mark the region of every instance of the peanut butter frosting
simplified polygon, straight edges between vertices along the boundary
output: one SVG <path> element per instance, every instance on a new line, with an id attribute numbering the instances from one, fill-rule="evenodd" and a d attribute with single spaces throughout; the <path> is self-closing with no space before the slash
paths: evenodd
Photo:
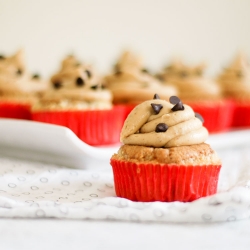
<path id="1" fill-rule="evenodd" d="M 217 82 L 210 79 L 207 79 L 204 75 L 205 64 L 203 63 L 199 64 L 195 66 L 190 66 L 185 64 L 179 60 L 175 60 L 174 62 L 164 69 L 163 73 L 159 75 L 163 82 L 174 85 L 178 89 L 180 98 L 186 101 L 209 100 L 216 100 L 222 97 L 221 93 L 221 89 Z"/>
<path id="2" fill-rule="evenodd" d="M 183 105 L 179 98 L 175 96 L 170 97 L 170 102 L 158 98 L 160 97 L 156 94 L 152 100 L 145 101 L 134 108 L 127 118 L 121 132 L 120 141 L 125 144 L 145 146 L 159 148 L 166 148 L 199 144 L 203 143 L 208 137 L 208 131 L 203 125 L 202 119 L 200 115 L 195 113 L 191 107 L 187 105 Z"/>
<path id="3" fill-rule="evenodd" d="M 152 92 L 160 92 L 163 98 L 168 98 L 172 95 L 176 95 L 177 91 L 175 87 L 171 86 L 165 86 L 158 80 L 149 73 L 143 66 L 141 58 L 128 51 L 125 51 L 120 58 L 115 66 L 115 72 L 110 75 L 105 77 L 104 82 L 105 86 L 112 92 L 113 96 L 113 102 L 115 103 L 138 104 L 152 97 Z"/>
<path id="4" fill-rule="evenodd" d="M 39 95 L 45 91 L 47 87 L 47 82 L 40 79 L 39 74 L 31 75 L 28 71 L 25 63 L 24 56 L 24 50 L 20 50 L 12 56 L 8 57 L 0 56 L 0 94 L 1 98 L 20 101 L 25 100 L 29 101 L 30 100 L 35 100 L 37 94 Z"/>
<path id="5" fill-rule="evenodd" d="M 239 53 L 234 59 L 230 65 L 224 69 L 224 71 L 219 75 L 218 79 L 217 79 L 222 88 L 223 92 L 226 97 L 229 97 L 241 100 L 247 99 L 248 101 L 250 98 L 250 66 L 247 59 L 245 55 L 241 53 Z"/>
<path id="6" fill-rule="evenodd" d="M 69 57 L 62 62 L 62 66 L 59 72 L 51 77 L 51 82 L 50 86 L 48 90 L 39 101 L 33 106 L 32 110 L 78 110 L 89 109 L 112 109 L 112 95 L 110 91 L 103 89 L 101 79 L 95 71 L 91 65 L 76 63 L 76 59 Z"/>

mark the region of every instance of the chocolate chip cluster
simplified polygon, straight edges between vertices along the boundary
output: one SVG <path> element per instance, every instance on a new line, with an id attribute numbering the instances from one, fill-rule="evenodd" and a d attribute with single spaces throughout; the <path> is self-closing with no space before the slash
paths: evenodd
<path id="1" fill-rule="evenodd" d="M 172 109 L 170 109 L 174 112 L 179 111 L 181 111 L 185 109 L 183 104 L 180 99 L 176 96 L 171 96 L 169 100 L 170 103 L 174 105 Z M 168 128 L 168 125 L 164 123 L 160 123 L 156 125 L 155 132 L 159 133 L 160 132 L 166 132 Z M 162 106 L 164 105 L 160 104 L 151 103 L 151 106 L 154 111 L 156 115 L 159 114 L 160 110 L 164 107 Z M 203 117 L 200 114 L 196 113 L 195 112 L 195 117 L 196 117 L 201 120 L 202 124 L 204 121 Z M 160 99 L 159 95 L 157 94 L 155 94 L 153 98 L 154 99 Z"/>

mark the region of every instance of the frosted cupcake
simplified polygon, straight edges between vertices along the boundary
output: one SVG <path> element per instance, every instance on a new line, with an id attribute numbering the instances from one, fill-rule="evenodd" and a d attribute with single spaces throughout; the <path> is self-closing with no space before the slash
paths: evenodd
<path id="1" fill-rule="evenodd" d="M 0 117 L 11 118 L 27 119 L 31 119 L 31 114 L 30 110 L 31 106 L 36 100 L 46 89 L 48 85 L 46 81 L 42 81 L 38 74 L 31 75 L 29 71 L 27 70 L 26 65 L 24 58 L 24 54 L 23 50 L 20 50 L 12 56 L 8 57 L 0 56 Z"/>
<path id="2" fill-rule="evenodd" d="M 129 199 L 135 201 L 141 201 L 145 202 L 154 201 L 178 201 L 187 202 L 216 193 L 217 189 L 218 178 L 221 166 L 221 162 L 216 153 L 209 145 L 205 143 L 208 136 L 208 131 L 202 124 L 202 120 L 201 116 L 195 113 L 191 107 L 182 103 L 178 97 L 170 97 L 170 102 L 159 99 L 159 95 L 155 95 L 154 99 L 143 102 L 134 108 L 127 118 L 122 129 L 120 139 L 123 144 L 117 154 L 112 155 L 111 162 L 114 176 L 115 188 L 117 196 Z"/>
<path id="3" fill-rule="evenodd" d="M 85 142 L 92 145 L 102 145 L 111 144 L 119 142 L 119 133 L 122 126 L 122 121 L 123 115 L 122 110 L 118 107 L 113 108 L 112 101 L 112 96 L 111 92 L 102 88 L 101 80 L 94 70 L 90 65 L 79 64 L 62 67 L 58 73 L 52 76 L 50 89 L 47 92 L 32 108 L 32 114 L 33 120 L 65 126 L 69 128 L 81 139 Z"/>
<path id="4" fill-rule="evenodd" d="M 111 75 L 105 77 L 104 82 L 106 87 L 112 92 L 113 96 L 113 103 L 116 105 L 122 105 L 127 109 L 127 114 L 138 104 L 142 102 L 151 98 L 152 93 L 157 92 L 162 94 L 162 98 L 168 98 L 172 95 L 176 95 L 177 91 L 175 87 L 171 86 L 165 86 L 158 80 L 149 73 L 143 66 L 141 58 L 134 54 L 126 50 L 121 56 L 115 66 L 114 71 Z"/>
<path id="5" fill-rule="evenodd" d="M 174 61 L 171 65 L 167 67 L 161 76 L 161 79 L 165 82 L 171 83 L 176 86 L 179 92 L 179 96 L 182 100 L 193 108 L 195 112 L 199 113 L 204 117 L 205 121 L 204 126 L 211 132 L 219 132 L 227 130 L 230 128 L 232 122 L 233 108 L 233 104 L 231 101 L 224 98 L 221 91 L 221 88 L 217 82 L 210 79 L 204 77 L 204 72 L 205 66 L 203 63 L 195 66 L 189 66 L 178 60 L 179 61 Z"/>
<path id="6" fill-rule="evenodd" d="M 246 57 L 242 54 L 238 54 L 234 59 L 231 64 L 226 67 L 222 73 L 218 76 L 218 81 L 222 88 L 224 96 L 233 100 L 235 104 L 235 108 L 234 113 L 232 127 L 250 127 L 250 115 L 249 117 L 250 111 L 250 66 L 248 62 Z"/>

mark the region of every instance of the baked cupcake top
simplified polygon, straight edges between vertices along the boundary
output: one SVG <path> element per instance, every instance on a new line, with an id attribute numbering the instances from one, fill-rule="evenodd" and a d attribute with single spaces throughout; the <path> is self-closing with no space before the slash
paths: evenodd
<path id="1" fill-rule="evenodd" d="M 48 90 L 40 100 L 40 101 L 32 108 L 36 110 L 40 109 L 45 110 L 67 110 L 74 109 L 72 110 L 83 109 L 110 109 L 112 106 L 112 95 L 110 91 L 103 89 L 101 79 L 91 65 L 83 64 L 79 63 L 74 57 L 67 57 L 62 63 L 61 69 L 56 74 L 51 77 L 51 82 L 50 86 Z"/>
<path id="2" fill-rule="evenodd" d="M 44 92 L 48 85 L 46 81 L 41 80 L 38 74 L 31 75 L 27 69 L 24 58 L 24 50 L 20 50 L 13 55 L 9 57 L 0 56 L 0 96 L 8 99 L 25 99 L 27 98 L 34 99 L 35 96 L 40 94 Z"/>
<path id="3" fill-rule="evenodd" d="M 218 80 L 222 88 L 223 92 L 226 97 L 230 97 L 238 99 L 250 99 L 250 66 L 247 60 L 246 56 L 241 53 L 239 53 L 229 65 L 225 68 L 223 72 L 219 75 Z"/>
<path id="4" fill-rule="evenodd" d="M 201 116 L 193 111 L 191 107 L 183 104 L 178 97 L 174 96 L 170 97 L 170 102 L 158 98 L 160 97 L 156 94 L 152 100 L 145 101 L 134 108 L 127 118 L 122 129 L 120 139 L 122 143 L 132 145 L 148 146 L 158 148 L 165 148 L 181 146 L 185 146 L 204 143 L 208 136 L 208 131 L 203 125 L 203 120 Z"/>
<path id="5" fill-rule="evenodd" d="M 190 66 L 185 64 L 179 60 L 175 60 L 174 62 L 164 69 L 163 73 L 159 75 L 160 79 L 164 82 L 167 82 L 168 84 L 172 84 L 178 88 L 180 98 L 186 101 L 209 100 L 215 100 L 221 98 L 221 90 L 219 85 L 214 81 L 205 77 L 204 78 L 204 74 L 205 64 L 199 64 L 195 66 Z"/>
<path id="6" fill-rule="evenodd" d="M 142 102 L 151 98 L 152 92 L 160 92 L 163 98 L 168 98 L 172 95 L 175 95 L 177 92 L 175 87 L 171 86 L 165 86 L 148 72 L 143 66 L 141 58 L 126 50 L 121 56 L 115 66 L 114 73 L 110 75 L 105 77 L 104 82 L 105 86 L 113 92 L 114 103 L 137 104 Z"/>

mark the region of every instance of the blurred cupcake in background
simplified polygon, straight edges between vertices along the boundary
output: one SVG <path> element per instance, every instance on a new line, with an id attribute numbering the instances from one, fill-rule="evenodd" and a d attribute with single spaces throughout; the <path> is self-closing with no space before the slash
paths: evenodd
<path id="1" fill-rule="evenodd" d="M 110 91 L 103 88 L 101 79 L 91 65 L 80 63 L 72 55 L 63 60 L 60 71 L 52 76 L 50 86 L 48 90 L 39 101 L 34 104 L 32 108 L 32 116 L 33 120 L 37 121 L 50 123 L 65 126 L 71 129 L 80 139 L 89 144 L 94 145 L 105 145 L 119 142 L 119 134 L 122 126 L 123 118 L 122 108 L 118 107 L 113 107 L 112 102 L 112 95 Z"/>
<path id="2" fill-rule="evenodd" d="M 149 73 L 149 72 L 143 65 L 142 59 L 135 54 L 130 51 L 124 51 L 121 55 L 116 64 L 112 73 L 104 78 L 104 83 L 107 88 L 112 92 L 113 96 L 113 104 L 125 107 L 125 118 L 135 106 L 150 98 L 155 93 L 161 93 L 161 97 L 168 100 L 171 95 L 177 95 L 177 91 L 175 87 L 171 86 L 163 85 L 159 80 Z"/>
<path id="3" fill-rule="evenodd" d="M 0 117 L 8 118 L 25 119 L 31 119 L 31 113 L 30 109 L 32 105 L 45 91 L 48 86 L 48 82 L 41 79 L 39 74 L 31 74 L 27 69 L 26 64 L 24 58 L 24 50 L 20 50 L 10 57 L 0 56 Z"/>
<path id="4" fill-rule="evenodd" d="M 250 66 L 246 57 L 243 53 L 238 53 L 232 61 L 221 73 L 218 77 L 218 81 L 221 86 L 224 96 L 233 100 L 235 104 L 232 127 L 250 127 Z"/>
<path id="5" fill-rule="evenodd" d="M 210 133 L 224 131 L 229 129 L 232 123 L 233 105 L 231 101 L 224 98 L 221 91 L 221 88 L 217 82 L 204 76 L 205 64 L 203 63 L 193 66 L 188 65 L 179 60 L 174 60 L 171 64 L 164 69 L 163 72 L 158 75 L 163 82 L 169 84 L 173 84 L 177 88 L 179 92 L 179 96 L 182 100 L 193 108 L 195 112 L 201 114 L 204 119 L 204 126 L 208 129 Z"/>

